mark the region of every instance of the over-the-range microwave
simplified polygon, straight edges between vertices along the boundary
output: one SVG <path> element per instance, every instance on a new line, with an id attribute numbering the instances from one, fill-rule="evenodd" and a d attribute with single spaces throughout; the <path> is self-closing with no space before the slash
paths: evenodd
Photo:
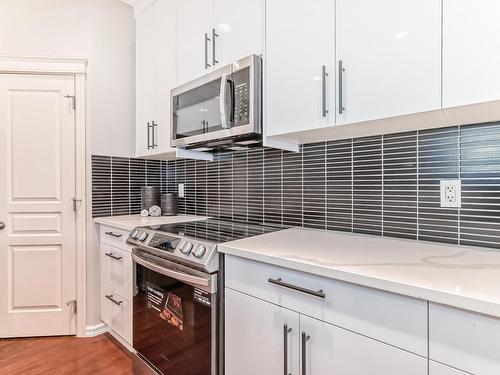
<path id="1" fill-rule="evenodd" d="M 262 59 L 258 56 L 253 55 L 213 71 L 195 80 L 176 88 L 171 91 L 171 111 L 172 121 L 171 146 L 192 150 L 217 152 L 223 150 L 235 150 L 250 147 L 261 144 L 262 124 Z"/>

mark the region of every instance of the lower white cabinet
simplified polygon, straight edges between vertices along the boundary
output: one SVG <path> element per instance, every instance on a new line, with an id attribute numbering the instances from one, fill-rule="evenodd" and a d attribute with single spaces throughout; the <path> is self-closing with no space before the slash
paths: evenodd
<path id="1" fill-rule="evenodd" d="M 126 231 L 114 228 L 102 226 L 101 231 L 100 251 L 101 285 L 100 291 L 101 295 L 101 319 L 109 328 L 111 333 L 116 336 L 131 347 L 132 343 L 132 305 L 133 264 L 130 252 L 130 247 L 125 243 Z"/>
<path id="2" fill-rule="evenodd" d="M 266 375 L 283 374 L 285 359 L 285 346 L 286 346 L 288 373 L 298 374 L 299 362 L 299 314 L 290 310 L 263 301 L 233 290 L 226 288 L 225 293 L 225 375 Z"/>
<path id="3" fill-rule="evenodd" d="M 228 288 L 226 288 L 225 367 L 226 375 L 247 375 L 254 374 L 269 375 L 282 373 L 320 375 L 334 374 L 351 375 L 388 375 L 392 374 L 427 375 L 427 359 L 347 330 L 258 299 Z"/>

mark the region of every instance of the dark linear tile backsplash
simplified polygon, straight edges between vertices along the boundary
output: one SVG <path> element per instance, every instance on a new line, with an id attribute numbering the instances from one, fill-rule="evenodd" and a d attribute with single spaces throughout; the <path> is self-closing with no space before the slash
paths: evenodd
<path id="1" fill-rule="evenodd" d="M 500 123 L 453 127 L 303 145 L 301 154 L 261 148 L 218 155 L 217 160 L 213 162 L 187 160 L 157 161 L 101 156 L 92 156 L 93 217 L 126 214 L 135 214 L 140 212 L 140 187 L 144 185 L 159 186 L 162 192 L 177 192 L 178 183 L 185 183 L 186 198 L 179 200 L 179 212 L 248 222 L 299 226 L 461 244 L 500 248 Z M 441 208 L 439 186 L 440 179 L 462 179 L 462 209 Z"/>

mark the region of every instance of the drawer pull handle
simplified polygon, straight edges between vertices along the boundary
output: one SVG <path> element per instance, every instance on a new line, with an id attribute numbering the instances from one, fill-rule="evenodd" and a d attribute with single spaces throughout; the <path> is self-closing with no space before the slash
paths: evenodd
<path id="1" fill-rule="evenodd" d="M 105 255 L 115 260 L 119 261 L 123 258 L 120 256 L 116 256 L 112 253 L 105 253 Z"/>
<path id="2" fill-rule="evenodd" d="M 113 295 L 112 294 L 110 295 L 106 295 L 105 297 L 109 300 L 115 304 L 119 306 L 123 303 L 123 301 L 119 301 L 115 300 Z"/>
<path id="3" fill-rule="evenodd" d="M 123 236 L 120 234 L 116 234 L 113 232 L 105 232 L 105 234 L 116 238 L 120 238 Z"/>
<path id="4" fill-rule="evenodd" d="M 269 278 L 268 281 L 269 283 L 273 284 L 290 289 L 310 295 L 321 298 L 326 298 L 326 294 L 324 293 L 322 289 L 315 291 L 298 286 L 284 282 L 281 278 L 275 279 Z"/>

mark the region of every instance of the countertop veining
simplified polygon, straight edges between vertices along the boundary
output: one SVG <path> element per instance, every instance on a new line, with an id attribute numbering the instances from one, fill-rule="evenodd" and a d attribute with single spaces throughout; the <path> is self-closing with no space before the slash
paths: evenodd
<path id="1" fill-rule="evenodd" d="M 272 233 L 226 243 L 219 247 L 221 252 L 340 280 L 448 305 L 494 316 L 500 317 L 500 251 L 383 237 L 299 228 L 293 228 Z"/>

